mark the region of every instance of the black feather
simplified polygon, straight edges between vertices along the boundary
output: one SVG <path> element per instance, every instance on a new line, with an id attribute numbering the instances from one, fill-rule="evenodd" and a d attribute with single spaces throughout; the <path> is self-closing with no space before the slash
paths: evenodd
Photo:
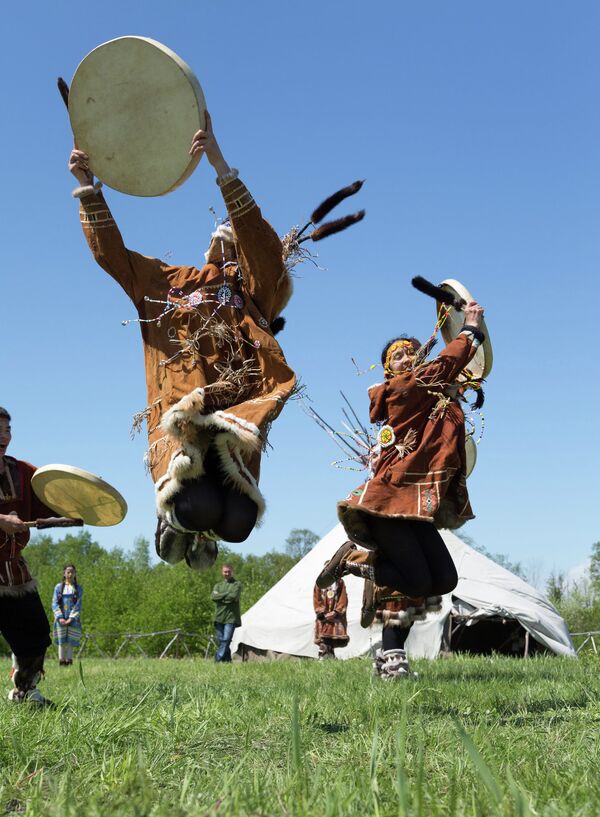
<path id="1" fill-rule="evenodd" d="M 365 214 L 364 209 L 358 212 L 323 224 L 312 232 L 309 237 L 314 241 L 318 241 L 336 233 L 344 230 L 363 219 Z"/>
<path id="2" fill-rule="evenodd" d="M 286 318 L 279 316 L 272 321 L 270 325 L 270 329 L 273 335 L 276 335 L 283 330 L 286 322 Z"/>
<path id="3" fill-rule="evenodd" d="M 62 77 L 57 78 L 57 86 L 62 98 L 65 105 L 68 110 L 69 89 L 68 85 Z"/>
<path id="4" fill-rule="evenodd" d="M 411 281 L 412 285 L 419 291 L 435 299 L 439 302 L 452 306 L 458 310 L 461 310 L 465 304 L 464 299 L 456 298 L 450 293 L 441 287 L 435 285 L 420 276 L 416 276 Z"/>
<path id="5" fill-rule="evenodd" d="M 475 401 L 471 405 L 471 409 L 478 410 L 482 408 L 484 404 L 485 398 L 484 394 L 483 389 L 479 388 L 479 390 L 477 390 L 476 397 Z"/>
<path id="6" fill-rule="evenodd" d="M 311 216 L 312 223 L 317 224 L 336 206 L 345 199 L 357 193 L 361 188 L 365 181 L 358 180 L 342 189 L 337 191 L 322 202 L 313 212 Z"/>

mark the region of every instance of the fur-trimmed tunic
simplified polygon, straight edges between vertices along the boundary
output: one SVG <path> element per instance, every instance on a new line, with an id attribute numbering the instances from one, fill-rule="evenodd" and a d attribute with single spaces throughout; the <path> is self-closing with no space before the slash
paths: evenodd
<path id="1" fill-rule="evenodd" d="M 81 197 L 80 217 L 86 238 L 97 262 L 119 283 L 132 300 L 141 320 L 156 319 L 165 308 L 164 300 L 177 307 L 157 321 L 141 323 L 145 360 L 148 400 L 146 415 L 149 442 L 148 463 L 155 483 L 158 514 L 166 517 L 183 482 L 204 474 L 204 456 L 212 443 L 231 482 L 257 504 L 260 518 L 264 510 L 264 500 L 258 486 L 261 453 L 270 422 L 277 417 L 295 385 L 295 378 L 268 326 L 291 297 L 291 281 L 283 263 L 281 241 L 262 215 L 248 190 L 238 178 L 221 187 L 236 242 L 239 265 L 174 266 L 127 250 L 102 194 L 88 194 Z"/>
<path id="2" fill-rule="evenodd" d="M 373 466 L 373 475 L 367 482 L 352 492 L 346 500 L 338 503 L 338 516 L 351 540 L 368 548 L 375 548 L 368 524 L 368 515 L 393 517 L 431 522 L 438 527 L 457 528 L 474 517 L 467 494 L 464 415 L 458 401 L 450 396 L 457 377 L 466 366 L 477 346 L 472 334 L 466 331 L 450 342 L 436 359 L 417 368 L 397 374 L 369 389 L 371 423 L 386 423 L 392 431 L 384 441 Z"/>
<path id="3" fill-rule="evenodd" d="M 323 641 L 337 647 L 348 645 L 349 637 L 347 633 L 347 620 L 346 615 L 348 603 L 347 593 L 344 581 L 340 579 L 329 587 L 325 589 L 320 589 L 315 585 L 313 593 L 313 604 L 316 615 L 314 643 L 319 644 Z M 328 620 L 324 616 L 331 612 L 335 613 L 335 618 Z"/>
<path id="4" fill-rule="evenodd" d="M 0 514 L 8 515 L 14 512 L 23 522 L 55 516 L 55 512 L 51 510 L 38 499 L 31 488 L 31 479 L 37 468 L 27 462 L 18 460 L 9 456 L 4 456 L 5 464 L 10 473 L 15 495 L 12 497 L 0 498 Z M 0 530 L 0 595 L 18 595 L 35 591 L 35 584 L 22 553 L 30 538 L 29 530 L 11 536 Z"/>

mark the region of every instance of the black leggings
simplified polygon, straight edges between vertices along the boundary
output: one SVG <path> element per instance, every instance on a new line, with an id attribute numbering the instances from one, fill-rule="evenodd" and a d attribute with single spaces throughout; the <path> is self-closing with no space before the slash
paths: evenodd
<path id="1" fill-rule="evenodd" d="M 429 522 L 383 517 L 369 516 L 369 523 L 372 535 L 377 545 L 376 558 L 374 567 L 376 583 L 381 586 L 388 586 L 410 597 L 441 595 L 451 592 L 457 586 L 458 578 L 455 566 L 442 538 L 433 524 Z"/>
<path id="2" fill-rule="evenodd" d="M 46 650 L 51 644 L 49 623 L 37 589 L 22 595 L 0 595 L 0 630 L 11 650 L 18 658 L 30 656 L 43 656 Z"/>
<path id="3" fill-rule="evenodd" d="M 258 510 L 256 503 L 236 488 L 225 484 L 225 477 L 216 453 L 210 448 L 205 458 L 206 474 L 196 479 L 188 481 L 174 499 L 175 516 L 183 527 L 192 531 L 212 531 L 220 538 L 229 542 L 238 543 L 246 540 L 256 525 Z"/>
<path id="4" fill-rule="evenodd" d="M 404 649 L 405 643 L 410 631 L 412 624 L 408 627 L 388 626 L 384 626 L 382 630 L 382 648 L 384 651 L 396 649 Z"/>

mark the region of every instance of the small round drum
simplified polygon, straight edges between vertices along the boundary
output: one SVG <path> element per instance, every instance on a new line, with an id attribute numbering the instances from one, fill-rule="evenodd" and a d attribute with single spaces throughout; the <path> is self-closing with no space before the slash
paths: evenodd
<path id="1" fill-rule="evenodd" d="M 485 340 L 478 348 L 468 367 L 475 377 L 487 377 L 492 370 L 493 360 L 493 355 L 489 332 L 483 320 L 480 327 L 485 336 Z M 455 339 L 462 329 L 464 322 L 464 316 L 462 312 L 451 308 L 441 330 L 442 336 L 446 344 Z M 467 302 L 474 300 L 469 291 L 458 281 L 454 279 L 447 279 L 439 285 L 456 297 L 462 298 Z M 441 305 L 438 301 L 437 305 L 438 313 Z"/>
<path id="2" fill-rule="evenodd" d="M 471 434 L 467 434 L 465 440 L 466 463 L 465 476 L 468 478 L 472 473 L 475 467 L 477 459 L 477 446 Z"/>
<path id="3" fill-rule="evenodd" d="M 127 512 L 127 505 L 124 499 L 116 489 L 93 474 L 73 466 L 58 464 L 52 464 L 37 469 L 32 478 L 31 485 L 37 497 L 46 505 L 61 516 L 83 519 L 85 524 L 95 526 L 110 526 L 118 524 L 124 519 Z"/>
<path id="4" fill-rule="evenodd" d="M 160 196 L 172 191 L 188 178 L 198 163 L 200 157 L 190 157 L 189 152 L 193 134 L 206 126 L 206 104 L 200 84 L 187 64 L 172 51 L 157 41 L 137 36 L 126 36 L 104 43 L 88 54 L 77 68 L 70 87 L 68 106 L 76 146 L 88 154 L 90 170 L 104 183 L 121 192 L 138 196 Z"/>

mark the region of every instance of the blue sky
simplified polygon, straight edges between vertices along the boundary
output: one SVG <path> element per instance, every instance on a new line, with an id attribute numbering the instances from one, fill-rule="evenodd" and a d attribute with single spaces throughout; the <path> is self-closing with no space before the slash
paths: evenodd
<path id="1" fill-rule="evenodd" d="M 100 42 L 129 33 L 150 36 L 167 44 L 191 65 L 200 79 L 225 156 L 239 172 L 280 234 L 304 219 L 325 195 L 359 177 L 368 179 L 355 204 L 368 210 L 364 223 L 320 246 L 321 271 L 306 265 L 300 272 L 280 343 L 318 410 L 337 426 L 341 415 L 340 388 L 366 417 L 366 388 L 378 375 L 357 377 L 351 357 L 365 367 L 377 360 L 383 341 L 401 330 L 427 337 L 434 324 L 433 303 L 410 288 L 410 277 L 459 278 L 485 306 L 496 361 L 486 389 L 486 430 L 469 488 L 477 518 L 462 530 L 484 546 L 547 571 L 584 561 L 599 533 L 597 520 L 598 402 L 597 329 L 600 193 L 599 49 L 600 8 L 596 3 L 496 2 L 312 2 L 120 2 L 105 0 L 101 9 L 27 1 L 4 11 L 2 166 L 1 402 L 14 414 L 13 454 L 38 465 L 64 461 L 98 473 L 116 485 L 129 501 L 129 515 L 120 527 L 92 531 L 102 545 L 129 548 L 137 535 L 154 535 L 153 485 L 143 470 L 144 437 L 130 438 L 131 415 L 145 406 L 145 383 L 138 327 L 120 325 L 135 313 L 122 292 L 93 261 L 82 238 L 66 162 L 72 141 L 67 116 L 54 84 L 58 75 L 70 80 L 79 61 Z M 274 426 L 260 484 L 269 503 L 265 524 L 241 547 L 256 554 L 281 546 L 291 527 L 308 527 L 323 536 L 336 522 L 335 505 L 361 477 L 330 467 L 337 450 L 294 402 L 289 404 Z M 184 186 L 162 199 L 138 199 L 106 191 L 127 246 L 149 255 L 171 254 L 172 263 L 200 264 L 212 223 L 209 207 L 222 208 L 210 168 L 204 162 Z"/>

